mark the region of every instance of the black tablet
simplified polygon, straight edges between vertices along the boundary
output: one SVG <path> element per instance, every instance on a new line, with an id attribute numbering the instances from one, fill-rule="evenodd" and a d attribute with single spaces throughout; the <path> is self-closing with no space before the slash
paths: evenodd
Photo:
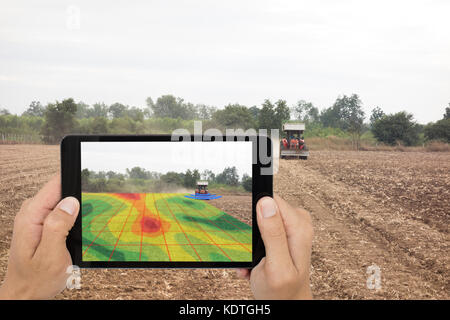
<path id="1" fill-rule="evenodd" d="M 264 136 L 227 136 L 222 138 L 209 136 L 132 135 L 71 135 L 64 138 L 61 144 L 62 197 L 74 196 L 81 202 L 81 209 L 74 226 L 68 235 L 67 244 L 74 265 L 84 268 L 106 267 L 135 268 L 237 267 L 250 268 L 256 265 L 265 254 L 264 247 L 256 222 L 256 203 L 262 196 L 272 196 L 272 147 L 270 139 Z"/>

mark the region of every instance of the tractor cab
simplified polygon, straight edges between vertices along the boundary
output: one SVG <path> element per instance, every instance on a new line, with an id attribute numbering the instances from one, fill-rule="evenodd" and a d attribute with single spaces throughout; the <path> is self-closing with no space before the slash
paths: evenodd
<path id="1" fill-rule="evenodd" d="M 195 191 L 196 194 L 207 194 L 208 192 L 207 188 L 208 186 L 208 181 L 198 181 L 197 183 L 197 187 Z"/>

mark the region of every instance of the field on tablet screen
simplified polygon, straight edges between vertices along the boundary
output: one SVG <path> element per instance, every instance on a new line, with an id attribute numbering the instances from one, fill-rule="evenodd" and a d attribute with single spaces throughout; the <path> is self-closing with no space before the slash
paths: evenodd
<path id="1" fill-rule="evenodd" d="M 252 227 L 242 222 L 205 201 L 185 198 L 183 194 L 153 193 L 82 193 L 82 213 L 83 261 L 160 261 L 209 262 L 252 261 Z"/>

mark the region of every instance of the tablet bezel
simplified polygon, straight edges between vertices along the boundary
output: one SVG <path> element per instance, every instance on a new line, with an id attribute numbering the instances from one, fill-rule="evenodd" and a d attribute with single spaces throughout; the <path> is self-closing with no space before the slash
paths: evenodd
<path id="1" fill-rule="evenodd" d="M 81 222 L 81 213 L 77 217 L 76 221 L 67 238 L 67 247 L 70 253 L 73 264 L 81 268 L 251 268 L 257 265 L 265 254 L 264 245 L 257 225 L 256 214 L 256 202 L 264 196 L 273 196 L 273 175 L 267 172 L 273 172 L 272 142 L 269 137 L 256 135 L 257 136 L 241 136 L 225 137 L 221 140 L 231 144 L 235 141 L 252 141 L 253 145 L 252 151 L 256 153 L 257 162 L 252 164 L 252 262 L 185 262 L 179 261 L 175 262 L 157 261 L 82 261 Z M 67 135 L 61 142 L 61 171 L 62 197 L 73 196 L 81 202 L 81 142 L 136 142 L 143 141 L 147 142 L 162 141 L 177 143 L 183 143 L 178 141 L 173 141 L 171 135 Z M 214 143 L 215 137 L 202 135 L 189 135 L 184 137 L 184 141 L 204 141 L 204 143 Z M 266 143 L 270 163 L 262 164 L 259 156 L 262 143 Z M 267 171 L 262 175 L 261 168 Z"/>

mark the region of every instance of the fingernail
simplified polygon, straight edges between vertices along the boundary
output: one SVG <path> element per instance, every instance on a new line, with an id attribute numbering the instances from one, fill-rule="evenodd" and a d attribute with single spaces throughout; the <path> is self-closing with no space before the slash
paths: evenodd
<path id="1" fill-rule="evenodd" d="M 64 199 L 59 203 L 58 208 L 64 211 L 70 215 L 73 215 L 76 211 L 78 207 L 78 201 L 76 198 L 72 197 L 68 197 Z"/>
<path id="2" fill-rule="evenodd" d="M 261 212 L 264 218 L 269 218 L 275 215 L 277 211 L 277 206 L 275 202 L 272 198 L 271 198 L 268 197 L 263 199 L 260 205 L 261 209 Z"/>

